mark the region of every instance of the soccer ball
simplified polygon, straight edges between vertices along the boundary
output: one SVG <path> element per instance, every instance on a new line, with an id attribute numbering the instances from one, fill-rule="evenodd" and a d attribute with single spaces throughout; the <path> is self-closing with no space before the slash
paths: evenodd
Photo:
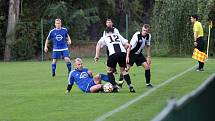
<path id="1" fill-rule="evenodd" d="M 105 92 L 107 92 L 108 93 L 113 91 L 113 85 L 112 84 L 108 82 L 107 84 L 106 82 L 103 86 L 104 93 Z"/>

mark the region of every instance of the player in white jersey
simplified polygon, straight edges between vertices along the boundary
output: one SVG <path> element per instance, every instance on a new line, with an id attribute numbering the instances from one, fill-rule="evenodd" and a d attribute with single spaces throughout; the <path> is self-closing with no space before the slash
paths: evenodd
<path id="1" fill-rule="evenodd" d="M 115 34 L 120 34 L 118 29 L 114 27 L 113 28 L 113 23 L 111 19 L 107 19 L 106 22 L 106 27 L 110 27 L 114 29 L 113 32 Z M 103 34 L 103 38 L 106 34 L 106 33 L 104 30 Z"/>
<path id="2" fill-rule="evenodd" d="M 151 77 L 150 68 L 151 61 L 150 58 L 150 48 L 151 34 L 149 32 L 150 26 L 148 24 L 144 24 L 142 28 L 142 30 L 140 33 L 139 31 L 134 34 L 130 42 L 131 48 L 130 50 L 129 48 L 127 53 L 129 56 L 128 55 L 126 59 L 127 63 L 127 66 L 126 71 L 127 69 L 128 71 L 135 62 L 137 66 L 142 66 L 146 69 L 145 70 L 146 86 L 150 88 L 153 87 L 151 83 L 150 82 Z M 146 59 L 142 53 L 142 51 L 144 48 L 145 46 L 146 48 Z"/>
<path id="3" fill-rule="evenodd" d="M 108 18 L 106 21 L 106 27 L 110 27 L 113 28 L 113 35 L 114 34 L 120 34 L 118 29 L 114 27 L 113 27 L 113 23 L 111 19 Z M 123 76 L 120 72 L 120 76 L 119 81 L 122 81 L 123 80 Z M 106 34 L 106 33 L 104 30 L 103 34 L 103 38 Z M 107 56 L 109 53 L 107 48 L 107 50 Z M 116 68 L 115 70 L 114 70 L 116 74 L 117 72 Z"/>
<path id="4" fill-rule="evenodd" d="M 120 70 L 129 87 L 130 92 L 135 92 L 133 85 L 131 84 L 131 80 L 128 72 L 125 70 L 126 66 L 126 51 L 125 47 L 130 48 L 130 45 L 127 40 L 123 38 L 120 34 L 114 34 L 114 29 L 110 27 L 107 27 L 105 31 L 106 31 L 106 35 L 99 40 L 97 44 L 96 49 L 95 61 L 98 61 L 99 57 L 100 48 L 104 46 L 107 46 L 109 54 L 108 53 L 107 66 L 107 73 L 110 83 L 112 83 L 113 86 L 114 84 L 115 89 L 117 89 L 116 86 L 117 88 L 116 84 L 114 74 L 113 74 L 117 64 L 118 63 L 120 67 Z M 114 90 L 117 91 L 119 91 L 118 90 Z"/>

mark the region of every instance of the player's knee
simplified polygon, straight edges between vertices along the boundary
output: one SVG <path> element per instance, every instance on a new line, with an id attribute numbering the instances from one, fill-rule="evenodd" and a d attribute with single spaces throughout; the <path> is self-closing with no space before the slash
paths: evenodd
<path id="1" fill-rule="evenodd" d="M 57 59 L 53 59 L 52 62 L 54 64 L 58 63 L 57 62 Z"/>
<path id="2" fill-rule="evenodd" d="M 70 62 L 70 61 L 69 57 L 64 57 L 64 59 L 66 62 Z"/>
<path id="3" fill-rule="evenodd" d="M 95 84 L 101 84 L 101 79 L 99 74 L 98 73 L 95 77 L 94 75 L 94 80 Z"/>
<path id="4" fill-rule="evenodd" d="M 90 88 L 90 92 L 94 93 L 99 91 L 102 87 L 102 85 L 100 84 L 96 84 L 98 85 L 95 85 Z"/>
<path id="5" fill-rule="evenodd" d="M 100 79 L 100 75 L 98 74 L 97 74 L 93 77 L 96 79 Z"/>
<path id="6" fill-rule="evenodd" d="M 145 69 L 145 70 L 149 70 L 150 69 L 150 65 L 145 62 L 142 64 Z"/>
<path id="7" fill-rule="evenodd" d="M 150 68 L 150 66 L 148 64 L 146 67 L 145 65 L 145 70 L 149 70 Z"/>
<path id="8" fill-rule="evenodd" d="M 101 84 L 101 80 L 96 80 L 95 78 L 94 82 L 96 85 L 99 84 Z"/>

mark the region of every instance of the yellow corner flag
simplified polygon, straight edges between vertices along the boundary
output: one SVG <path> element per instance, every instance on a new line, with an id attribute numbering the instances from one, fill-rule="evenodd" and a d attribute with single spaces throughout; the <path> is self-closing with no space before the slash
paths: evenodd
<path id="1" fill-rule="evenodd" d="M 210 38 L 210 35 L 211 29 L 213 25 L 212 26 L 212 21 L 210 21 L 209 24 L 208 31 L 208 35 L 207 48 L 207 57 L 209 53 Z"/>
<path id="2" fill-rule="evenodd" d="M 206 60 L 208 56 L 203 52 L 199 51 L 196 47 L 193 52 L 192 58 L 201 62 L 205 63 L 205 59 Z"/>

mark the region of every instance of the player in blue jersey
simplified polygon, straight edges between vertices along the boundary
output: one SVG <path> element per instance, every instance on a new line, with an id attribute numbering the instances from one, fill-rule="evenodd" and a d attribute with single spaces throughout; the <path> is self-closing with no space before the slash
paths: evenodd
<path id="1" fill-rule="evenodd" d="M 57 59 L 60 59 L 62 55 L 64 59 L 67 64 L 68 72 L 68 74 L 71 70 L 71 61 L 69 57 L 70 57 L 69 53 L 68 46 L 69 45 L 71 44 L 71 40 L 68 33 L 67 29 L 63 27 L 61 27 L 62 23 L 61 24 L 61 19 L 57 18 L 56 20 L 55 18 L 55 28 L 50 31 L 46 40 L 44 50 L 46 52 L 48 52 L 48 46 L 49 40 L 53 42 L 53 48 L 52 59 L 53 57 L 52 66 L 52 76 L 54 77 L 55 75 Z"/>
<path id="2" fill-rule="evenodd" d="M 79 88 L 84 92 L 89 93 L 100 92 L 98 91 L 103 90 L 103 85 L 101 84 L 101 80 L 108 82 L 109 82 L 108 77 L 107 75 L 101 74 L 97 74 L 94 78 L 91 71 L 88 71 L 88 69 L 83 67 L 82 59 L 78 58 L 76 58 L 74 63 L 75 69 L 70 72 L 68 80 L 68 84 L 66 92 L 68 94 L 71 90 L 74 83 L 76 83 Z"/>

